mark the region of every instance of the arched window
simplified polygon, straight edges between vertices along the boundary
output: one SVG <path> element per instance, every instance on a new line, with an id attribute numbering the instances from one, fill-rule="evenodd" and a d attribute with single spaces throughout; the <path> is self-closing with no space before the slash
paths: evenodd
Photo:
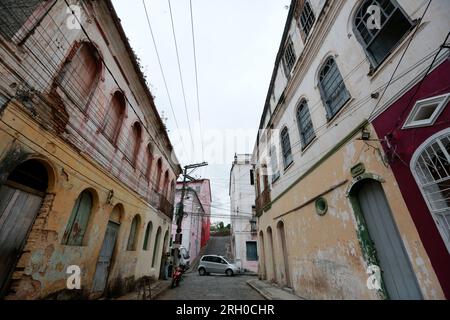
<path id="1" fill-rule="evenodd" d="M 284 166 L 285 170 L 293 161 L 292 153 L 291 151 L 291 147 L 288 129 L 287 127 L 284 127 L 281 133 L 281 143 L 283 158 Z"/>
<path id="2" fill-rule="evenodd" d="M 79 104 L 81 101 L 81 108 L 87 109 L 88 106 L 94 91 L 97 86 L 100 77 L 102 65 L 99 54 L 95 46 L 88 42 L 83 42 L 79 45 L 77 45 L 69 56 L 58 77 L 58 83 L 59 87 L 75 104 Z"/>
<path id="3" fill-rule="evenodd" d="M 297 111 L 296 115 L 298 127 L 299 132 L 302 145 L 302 150 L 315 138 L 315 134 L 313 125 L 311 119 L 309 110 L 307 102 L 303 98 L 297 107 Z"/>
<path id="4" fill-rule="evenodd" d="M 155 184 L 154 189 L 157 191 L 161 190 L 160 189 L 161 178 L 162 172 L 162 161 L 160 157 L 157 162 L 155 177 Z"/>
<path id="5" fill-rule="evenodd" d="M 151 178 L 152 167 L 153 161 L 153 152 L 151 144 L 148 144 L 147 151 L 147 162 L 146 177 L 149 182 Z"/>
<path id="6" fill-rule="evenodd" d="M 93 205 L 93 197 L 90 191 L 86 190 L 79 195 L 76 201 L 74 206 L 68 223 L 63 238 L 63 244 L 73 246 L 81 246 L 83 243 L 83 239 L 87 228 L 91 213 Z"/>
<path id="7" fill-rule="evenodd" d="M 358 40 L 362 45 L 373 66 L 376 67 L 391 53 L 393 49 L 411 28 L 413 25 L 406 13 L 405 14 L 396 1 L 388 0 L 364 0 L 361 4 L 355 15 L 354 24 L 354 30 Z M 376 21 L 373 21 L 373 16 L 378 14 L 379 11 L 380 17 L 378 26 Z"/>
<path id="8" fill-rule="evenodd" d="M 143 250 L 148 250 L 149 248 L 149 244 L 151 240 L 153 225 L 151 221 L 147 224 L 147 226 L 144 239 Z"/>
<path id="9" fill-rule="evenodd" d="M 335 60 L 331 57 L 329 57 L 324 64 L 321 69 L 319 75 L 319 87 L 325 106 L 327 113 L 327 119 L 329 120 L 333 118 L 345 104 L 350 98 L 350 95 L 346 87 L 340 72 L 336 64 Z"/>
<path id="10" fill-rule="evenodd" d="M 315 20 L 315 16 L 310 4 L 308 0 L 304 4 L 300 17 L 300 24 L 303 34 L 302 36 L 304 41 L 305 41 L 309 34 L 314 24 Z"/>
<path id="11" fill-rule="evenodd" d="M 168 200 L 168 195 L 169 179 L 169 173 L 167 169 L 164 175 L 164 179 L 162 192 L 163 196 L 167 198 Z"/>
<path id="12" fill-rule="evenodd" d="M 139 215 L 135 215 L 132 221 L 129 236 L 127 246 L 127 251 L 135 251 L 137 246 L 138 237 L 138 233 L 140 225 L 140 219 Z"/>
<path id="13" fill-rule="evenodd" d="M 154 249 L 153 253 L 152 262 L 152 267 L 155 267 L 155 265 L 157 258 L 159 246 L 161 239 L 160 239 L 162 235 L 161 234 L 161 227 L 158 227 L 155 239 Z"/>
<path id="14" fill-rule="evenodd" d="M 117 139 L 120 133 L 121 128 L 125 113 L 125 108 L 126 104 L 124 95 L 120 91 L 116 91 L 113 96 L 110 105 L 110 107 L 106 114 L 104 129 L 105 134 L 113 144 L 117 144 Z"/>
<path id="15" fill-rule="evenodd" d="M 432 138 L 421 146 L 415 154 L 411 163 L 412 170 L 418 184 L 427 203 L 429 209 L 439 230 L 448 250 L 450 251 L 450 161 L 450 129 L 446 129 L 445 131 Z"/>
<path id="16" fill-rule="evenodd" d="M 132 137 L 130 152 L 132 152 L 131 159 L 133 167 L 134 166 L 136 166 L 139 154 L 142 136 L 142 130 L 141 126 L 139 122 L 135 122 L 132 128 L 132 132 L 131 139 Z"/>

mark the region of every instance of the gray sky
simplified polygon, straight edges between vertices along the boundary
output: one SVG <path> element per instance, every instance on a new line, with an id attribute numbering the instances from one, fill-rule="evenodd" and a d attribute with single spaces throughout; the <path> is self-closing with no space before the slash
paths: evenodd
<path id="1" fill-rule="evenodd" d="M 224 209 L 212 208 L 213 221 L 223 220 L 229 222 L 223 217 L 229 215 L 229 199 L 228 192 L 229 172 L 234 153 L 252 153 L 260 118 L 269 84 L 270 78 L 288 10 L 289 0 L 192 0 L 196 47 L 201 123 L 203 141 L 200 136 L 199 116 L 197 108 L 194 61 L 189 0 L 171 0 L 171 4 L 186 98 L 186 103 L 194 141 L 194 149 L 191 148 L 189 129 L 181 86 L 176 52 L 173 37 L 168 0 L 145 0 L 177 122 L 180 130 L 177 129 L 166 91 L 146 18 L 142 0 L 113 0 L 114 4 L 130 42 L 139 57 L 159 111 L 167 118 L 167 127 L 178 158 L 182 165 L 204 161 L 211 163 L 208 167 L 195 171 L 192 175 L 211 179 L 213 206 Z"/>

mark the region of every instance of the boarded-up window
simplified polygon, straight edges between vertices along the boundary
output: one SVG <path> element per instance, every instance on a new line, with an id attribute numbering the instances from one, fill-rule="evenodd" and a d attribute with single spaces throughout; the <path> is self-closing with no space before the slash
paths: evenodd
<path id="1" fill-rule="evenodd" d="M 151 238 L 153 226 L 152 222 L 150 221 L 147 226 L 144 239 L 143 250 L 148 250 L 149 248 L 149 244 L 151 240 Z"/>
<path id="2" fill-rule="evenodd" d="M 133 166 L 136 166 L 138 158 L 141 142 L 142 130 L 141 126 L 138 121 L 133 125 L 132 129 L 131 142 L 129 152 L 131 153 L 130 156 Z"/>
<path id="3" fill-rule="evenodd" d="M 160 241 L 161 241 L 160 237 L 162 236 L 161 233 L 161 227 L 158 227 L 157 234 L 156 233 L 154 248 L 152 262 L 152 267 L 155 267 L 157 256 L 159 249 L 158 251 Z"/>
<path id="4" fill-rule="evenodd" d="M 156 172 L 155 187 L 154 185 L 155 190 L 159 191 L 160 190 L 160 186 L 162 171 L 162 160 L 160 159 L 158 159 L 156 170 Z"/>
<path id="5" fill-rule="evenodd" d="M 92 44 L 84 42 L 78 48 L 73 56 L 66 61 L 66 63 L 61 72 L 58 81 L 59 86 L 72 101 L 81 107 L 85 107 L 90 99 L 92 93 L 98 82 L 101 70 L 101 65 L 99 53 Z"/>
<path id="6" fill-rule="evenodd" d="M 125 98 L 121 92 L 117 91 L 113 96 L 111 102 L 110 107 L 106 114 L 105 125 L 104 129 L 105 135 L 109 138 L 111 142 L 115 143 L 117 142 L 117 138 L 119 134 L 125 112 Z"/>
<path id="7" fill-rule="evenodd" d="M 149 144 L 147 148 L 147 162 L 146 177 L 149 182 L 151 178 L 152 167 L 153 161 L 153 157 L 152 146 Z"/>
<path id="8" fill-rule="evenodd" d="M 169 179 L 169 175 L 168 171 L 166 171 L 164 177 L 163 188 L 162 193 L 167 199 L 168 197 L 168 193 Z"/>
<path id="9" fill-rule="evenodd" d="M 136 249 L 137 242 L 138 236 L 138 231 L 140 223 L 140 218 L 137 214 L 133 219 L 131 225 L 128 241 L 127 246 L 127 250 L 130 251 L 135 251 Z"/>
<path id="10" fill-rule="evenodd" d="M 88 191 L 83 191 L 77 199 L 73 208 L 63 239 L 63 244 L 67 245 L 76 246 L 80 246 L 83 244 L 83 240 L 88 224 L 92 209 L 93 201 L 92 194 Z"/>
<path id="11" fill-rule="evenodd" d="M 258 261 L 257 246 L 257 245 L 256 241 L 247 241 L 246 244 L 246 257 L 247 261 Z"/>

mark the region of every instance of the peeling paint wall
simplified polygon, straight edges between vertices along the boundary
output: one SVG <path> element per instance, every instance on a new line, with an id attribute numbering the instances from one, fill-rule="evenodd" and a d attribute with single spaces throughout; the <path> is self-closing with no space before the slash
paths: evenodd
<path id="1" fill-rule="evenodd" d="M 264 259 L 262 268 L 266 269 L 270 281 L 273 270 L 270 261 L 275 258 L 276 282 L 284 285 L 286 277 L 277 225 L 279 221 L 283 221 L 286 234 L 287 256 L 292 284 L 295 293 L 308 299 L 380 299 L 384 297 L 376 291 L 369 290 L 366 284 L 368 277 L 366 271 L 369 264 L 364 256 L 358 236 L 358 226 L 353 209 L 347 194 L 348 188 L 353 180 L 350 170 L 356 164 L 363 163 L 367 172 L 381 176 L 385 181 L 382 185 L 407 252 L 424 298 L 429 299 L 443 299 L 444 295 L 397 185 L 390 169 L 384 166 L 379 154 L 355 137 L 339 149 L 312 172 L 276 201 L 272 205 L 259 219 L 259 234 L 262 230 L 264 237 Z M 328 212 L 323 216 L 318 215 L 313 201 L 297 210 L 287 213 L 299 205 L 314 199 L 325 192 L 324 197 L 328 203 Z M 267 232 L 268 227 L 272 228 L 274 249 L 270 250 L 269 236 Z M 331 191 L 326 192 L 331 185 L 341 185 Z M 382 146 L 370 143 L 378 148 Z M 371 136 L 376 139 L 374 131 Z"/>
<path id="2" fill-rule="evenodd" d="M 181 170 L 148 88 L 143 77 L 110 2 L 105 0 L 96 2 L 80 1 L 81 20 L 104 63 L 111 69 L 114 77 L 103 68 L 91 97 L 90 110 L 84 113 L 76 107 L 77 103 L 55 90 L 55 79 L 77 45 L 87 40 L 81 29 L 66 30 L 67 6 L 63 1 L 55 3 L 20 47 L 13 41 L 0 40 L 1 76 L 6 86 L 1 85 L 0 104 L 0 184 L 4 184 L 9 174 L 17 165 L 30 158 L 39 159 L 49 170 L 49 186 L 40 209 L 28 235 L 9 284 L 5 299 L 55 299 L 96 298 L 103 293 L 91 293 L 98 259 L 112 211 L 119 204 L 122 209 L 119 229 L 109 271 L 106 295 L 118 295 L 134 289 L 137 281 L 144 276 L 159 277 L 162 255 L 167 249 L 167 242 L 163 243 L 166 232 L 170 232 L 171 212 L 162 213 L 160 198 L 164 197 L 169 202 L 173 200 L 174 189 L 162 194 L 164 178 L 156 184 L 156 159 L 162 159 L 162 177 L 167 170 L 169 183 L 175 181 Z M 82 246 L 63 245 L 63 237 L 77 197 L 86 189 L 92 191 L 94 200 Z M 107 140 L 97 123 L 106 116 L 111 99 L 109 95 L 120 89 L 127 98 L 127 110 L 121 127 L 122 143 L 118 146 Z M 132 125 L 139 120 L 145 129 L 135 164 L 119 152 L 119 147 L 127 148 Z M 152 264 L 154 249 L 143 250 L 145 229 L 151 220 L 154 230 L 162 228 L 153 268 Z M 70 264 L 81 267 L 81 290 L 68 290 L 65 284 L 69 275 L 65 272 Z M 137 237 L 136 250 L 127 251 L 131 222 L 135 214 L 141 217 Z M 147 161 L 147 148 L 151 141 L 153 146 L 152 155 L 155 161 Z M 155 231 L 150 244 L 155 243 Z M 39 51 L 37 63 L 35 51 Z"/>

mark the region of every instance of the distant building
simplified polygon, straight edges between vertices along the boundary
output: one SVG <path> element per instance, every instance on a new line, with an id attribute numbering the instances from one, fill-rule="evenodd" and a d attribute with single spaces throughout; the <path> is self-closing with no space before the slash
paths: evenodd
<path id="1" fill-rule="evenodd" d="M 207 243 L 210 237 L 211 196 L 210 181 L 207 179 L 199 179 L 201 180 L 191 181 L 186 183 L 186 187 L 184 201 L 184 212 L 185 214 L 182 221 L 182 245 L 189 250 L 191 262 L 195 259 L 200 251 Z M 180 203 L 181 199 L 182 186 L 183 182 L 177 182 L 176 189 L 175 204 Z M 177 216 L 174 216 L 172 228 L 172 241 L 175 241 L 176 230 L 177 228 L 175 221 Z"/>
<path id="2" fill-rule="evenodd" d="M 186 248 L 189 253 L 190 259 L 192 261 L 196 259 L 201 249 L 201 242 L 203 223 L 205 216 L 205 212 L 198 195 L 196 191 L 190 187 L 186 187 L 183 204 L 184 206 L 184 215 L 182 221 L 181 231 L 182 241 L 181 245 Z M 175 198 L 175 203 L 180 203 L 182 191 L 182 183 L 178 183 Z M 177 227 L 176 220 L 176 214 L 174 217 L 172 224 L 172 243 L 175 239 Z"/>
<path id="3" fill-rule="evenodd" d="M 243 268 L 254 272 L 258 271 L 257 234 L 255 212 L 255 193 L 253 169 L 251 162 L 251 154 L 239 154 L 236 155 L 230 171 L 230 184 L 229 188 L 230 202 L 231 232 L 231 252 L 236 262 Z"/>

